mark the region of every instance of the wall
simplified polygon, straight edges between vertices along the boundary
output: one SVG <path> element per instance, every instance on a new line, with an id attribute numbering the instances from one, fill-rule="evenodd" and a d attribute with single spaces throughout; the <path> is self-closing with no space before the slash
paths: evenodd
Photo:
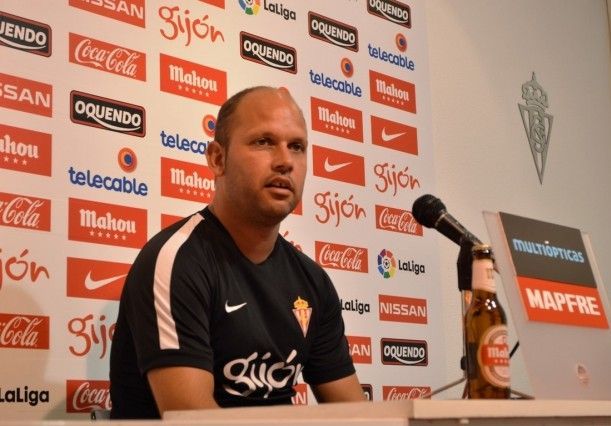
<path id="1" fill-rule="evenodd" d="M 611 173 L 608 162 L 611 157 L 611 112 L 609 24 L 605 1 L 463 1 L 442 0 L 426 2 L 429 41 L 433 128 L 438 195 L 454 215 L 475 234 L 486 240 L 487 234 L 481 214 L 482 210 L 503 211 L 578 228 L 590 234 L 604 283 L 611 288 L 611 228 L 608 223 L 608 212 L 611 207 L 610 185 Z M 539 182 L 517 106 L 521 100 L 521 85 L 531 79 L 532 72 L 549 95 L 548 111 L 554 118 L 543 184 Z M 457 247 L 440 237 L 441 269 L 446 337 L 448 381 L 461 376 L 457 366 L 461 351 L 460 310 L 456 284 L 455 264 Z M 516 388 L 526 392 L 531 391 L 519 350 L 512 364 L 512 379 Z"/>

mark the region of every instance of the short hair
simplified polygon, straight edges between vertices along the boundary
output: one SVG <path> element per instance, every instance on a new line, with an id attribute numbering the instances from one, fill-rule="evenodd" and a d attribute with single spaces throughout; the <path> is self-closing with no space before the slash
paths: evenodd
<path id="1" fill-rule="evenodd" d="M 218 113 L 215 129 L 215 140 L 224 147 L 227 147 L 230 137 L 230 131 L 232 124 L 232 118 L 238 106 L 244 97 L 250 93 L 259 90 L 275 90 L 275 88 L 268 86 L 254 86 L 242 90 L 233 95 L 223 103 Z"/>

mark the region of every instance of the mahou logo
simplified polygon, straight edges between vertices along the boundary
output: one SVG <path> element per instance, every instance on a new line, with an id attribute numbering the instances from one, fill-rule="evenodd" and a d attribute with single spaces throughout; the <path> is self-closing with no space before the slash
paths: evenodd
<path id="1" fill-rule="evenodd" d="M 313 145 L 313 175 L 321 177 L 362 186 L 365 186 L 364 157 L 315 145 Z"/>
<path id="2" fill-rule="evenodd" d="M 384 321 L 424 324 L 428 324 L 427 303 L 426 299 L 413 298 L 379 294 L 379 320 Z"/>
<path id="3" fill-rule="evenodd" d="M 51 176 L 51 156 L 52 136 L 49 134 L 21 128 L 0 124 L 0 168 L 22 172 L 47 176 Z"/>
<path id="4" fill-rule="evenodd" d="M 111 410 L 111 405 L 110 394 L 109 392 L 110 382 L 103 380 L 66 380 L 66 411 L 69 413 L 80 413 L 84 412 L 88 413 L 95 409 L 100 409 Z"/>
<path id="5" fill-rule="evenodd" d="M 106 261 L 69 257 L 67 259 L 67 296 L 92 299 L 109 300 L 119 300 L 126 277 L 131 265 L 124 263 Z"/>
<path id="6" fill-rule="evenodd" d="M 309 30 L 309 36 L 337 46 L 356 52 L 359 50 L 358 37 L 358 32 L 357 28 L 313 12 L 308 12 Z"/>
<path id="7" fill-rule="evenodd" d="M 68 222 L 68 236 L 69 240 L 136 248 L 140 248 L 147 240 L 147 210 L 137 208 L 78 199 L 70 197 L 69 202 Z"/>
<path id="8" fill-rule="evenodd" d="M 375 71 L 369 70 L 370 92 L 370 96 L 372 101 L 412 113 L 416 113 L 416 104 L 415 85 L 411 83 Z"/>
<path id="9" fill-rule="evenodd" d="M 88 37 L 83 36 L 73 33 L 69 33 L 69 60 L 73 63 L 91 68 L 142 81 L 146 81 L 146 56 L 144 53 Z"/>
<path id="10" fill-rule="evenodd" d="M 71 121 L 75 123 L 144 138 L 146 131 L 146 117 L 145 109 L 140 106 L 77 91 L 72 91 L 70 95 L 71 113 Z"/>
<path id="11" fill-rule="evenodd" d="M 355 272 L 368 273 L 368 252 L 366 248 L 351 246 L 319 241 L 315 241 L 315 253 L 316 261 L 321 267 Z"/>
<path id="12" fill-rule="evenodd" d="M 50 323 L 49 317 L 33 315 L 0 313 L 0 348 L 39 349 L 49 349 Z"/>
<path id="13" fill-rule="evenodd" d="M 392 0 L 367 0 L 367 9 L 370 14 L 374 15 L 407 28 L 411 28 L 411 11 L 409 5 Z"/>
<path id="14" fill-rule="evenodd" d="M 354 363 L 361 364 L 372 364 L 371 337 L 361 336 L 346 336 L 348 342 L 350 355 L 351 355 Z"/>
<path id="15" fill-rule="evenodd" d="M 47 199 L 8 193 L 0 192 L 0 226 L 4 226 L 43 231 L 50 231 L 51 213 L 51 201 Z"/>
<path id="16" fill-rule="evenodd" d="M 31 53 L 47 57 L 51 56 L 52 46 L 51 40 L 52 36 L 51 28 L 49 25 L 24 18 L 13 15 L 0 11 L 0 45 L 2 45 Z"/>
<path id="17" fill-rule="evenodd" d="M 417 128 L 407 125 L 371 115 L 371 126 L 372 144 L 378 146 L 414 155 L 418 155 L 418 145 Z"/>
<path id="18" fill-rule="evenodd" d="M 22 78 L 2 73 L 0 73 L 0 107 L 5 107 L 11 109 L 49 117 L 52 117 L 52 94 L 53 88 L 51 85 L 32 80 Z"/>
<path id="19" fill-rule="evenodd" d="M 383 394 L 383 400 L 405 400 L 418 399 L 423 397 L 431 392 L 431 388 L 428 386 L 383 386 L 382 390 Z"/>
<path id="20" fill-rule="evenodd" d="M 192 62 L 170 56 L 164 54 L 160 54 L 160 87 L 161 91 L 220 106 L 227 98 L 227 77 L 226 72 Z"/>
<path id="21" fill-rule="evenodd" d="M 145 0 L 69 0 L 69 5 L 83 10 L 140 27 L 145 27 Z"/>
<path id="22" fill-rule="evenodd" d="M 204 165 L 186 162 L 168 158 L 161 157 L 161 195 L 169 197 L 200 202 L 210 203 L 213 197 L 215 188 L 214 183 L 214 175 L 210 169 Z"/>
<path id="23" fill-rule="evenodd" d="M 240 54 L 243 59 L 276 69 L 294 74 L 297 72 L 297 52 L 293 47 L 286 45 L 252 34 L 242 31 L 240 34 Z"/>
<path id="24" fill-rule="evenodd" d="M 381 230 L 401 233 L 419 236 L 423 236 L 423 231 L 422 226 L 416 221 L 411 212 L 401 209 L 385 206 L 377 205 L 375 206 L 376 218 L 376 228 Z"/>
<path id="25" fill-rule="evenodd" d="M 318 131 L 358 142 L 363 142 L 363 125 L 362 112 L 358 110 L 342 105 L 313 97 L 311 97 L 311 115 L 312 129 Z"/>

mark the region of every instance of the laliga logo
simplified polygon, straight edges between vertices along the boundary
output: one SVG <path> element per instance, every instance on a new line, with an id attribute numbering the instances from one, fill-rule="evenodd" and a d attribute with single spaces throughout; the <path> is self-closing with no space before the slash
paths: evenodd
<path id="1" fill-rule="evenodd" d="M 396 272 L 397 262 L 393 254 L 388 249 L 383 249 L 378 256 L 378 270 L 383 277 L 387 279 L 393 277 Z"/>
<path id="2" fill-rule="evenodd" d="M 244 11 L 247 15 L 257 15 L 260 9 L 261 4 L 261 0 L 239 0 L 239 4 L 240 6 Z"/>

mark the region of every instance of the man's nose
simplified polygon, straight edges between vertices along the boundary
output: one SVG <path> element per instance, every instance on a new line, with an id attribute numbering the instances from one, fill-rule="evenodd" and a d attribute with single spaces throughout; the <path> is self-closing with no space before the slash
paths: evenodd
<path id="1" fill-rule="evenodd" d="M 293 154 L 289 147 L 283 144 L 277 144 L 274 154 L 274 161 L 273 166 L 274 170 L 280 171 L 282 173 L 290 172 L 293 168 Z"/>

